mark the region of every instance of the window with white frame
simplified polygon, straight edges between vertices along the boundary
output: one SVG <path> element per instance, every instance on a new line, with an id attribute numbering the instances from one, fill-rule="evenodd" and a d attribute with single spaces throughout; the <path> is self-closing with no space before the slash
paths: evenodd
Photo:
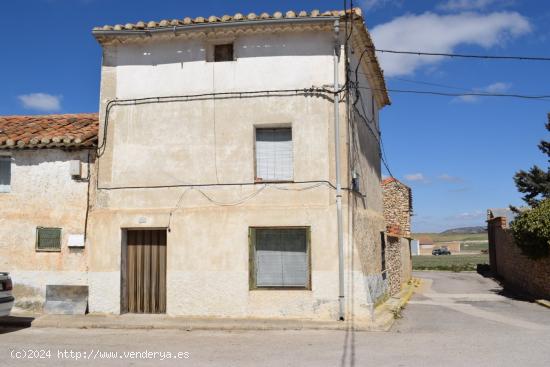
<path id="1" fill-rule="evenodd" d="M 256 181 L 293 181 L 293 153 L 292 132 L 292 128 L 256 128 L 256 135 L 255 147 L 256 155 Z"/>
<path id="2" fill-rule="evenodd" d="M 250 253 L 251 289 L 260 288 L 291 288 L 310 289 L 310 272 L 309 227 L 278 228 L 250 228 L 251 249 Z"/>
<path id="3" fill-rule="evenodd" d="M 5 193 L 10 192 L 11 186 L 11 156 L 0 156 L 0 193 Z"/>

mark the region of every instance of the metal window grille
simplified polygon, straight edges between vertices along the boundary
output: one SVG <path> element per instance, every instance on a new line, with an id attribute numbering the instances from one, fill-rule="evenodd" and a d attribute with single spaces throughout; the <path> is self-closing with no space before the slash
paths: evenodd
<path id="1" fill-rule="evenodd" d="M 283 229 L 275 228 L 269 228 L 265 229 L 254 229 L 252 232 L 253 239 L 254 275 L 255 287 L 289 287 L 308 288 L 310 271 L 309 266 L 308 235 L 306 228 L 287 228 Z"/>
<path id="2" fill-rule="evenodd" d="M 0 193 L 10 192 L 11 178 L 11 157 L 7 156 L 0 156 Z"/>
<path id="3" fill-rule="evenodd" d="M 36 246 L 37 250 L 46 251 L 61 251 L 61 228 L 48 228 L 38 227 L 37 230 Z"/>
<path id="4" fill-rule="evenodd" d="M 276 129 L 256 129 L 256 179 L 264 181 L 291 181 L 293 178 L 293 155 L 292 132 L 291 128 L 280 128 Z"/>

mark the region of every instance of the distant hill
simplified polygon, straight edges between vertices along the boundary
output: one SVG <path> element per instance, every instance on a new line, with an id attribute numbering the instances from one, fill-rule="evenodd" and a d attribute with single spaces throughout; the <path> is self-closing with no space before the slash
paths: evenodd
<path id="1" fill-rule="evenodd" d="M 441 234 L 480 234 L 485 233 L 487 232 L 487 228 L 483 226 L 478 226 L 474 227 L 464 227 L 451 229 L 441 232 Z"/>

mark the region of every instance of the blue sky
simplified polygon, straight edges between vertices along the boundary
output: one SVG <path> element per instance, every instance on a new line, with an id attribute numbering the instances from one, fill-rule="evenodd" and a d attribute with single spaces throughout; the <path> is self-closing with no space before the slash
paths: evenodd
<path id="1" fill-rule="evenodd" d="M 536 146 L 541 138 L 548 138 L 544 125 L 550 102 L 495 98 L 457 98 L 391 93 L 393 105 L 382 110 L 381 119 L 385 149 L 392 174 L 413 188 L 415 211 L 413 226 L 414 231 L 438 231 L 458 226 L 483 225 L 486 208 L 521 204 L 512 178 L 515 171 L 536 164 L 545 166 L 546 162 Z M 101 50 L 91 35 L 92 26 L 107 24 L 201 16 L 282 10 L 341 9 L 344 1 L 218 1 L 186 2 L 171 0 L 144 1 L 74 0 L 22 0 L 2 3 L 3 31 L 0 35 L 2 50 L 0 78 L 0 114 L 63 113 L 97 111 Z M 538 0 L 362 0 L 353 3 L 364 8 L 366 21 L 378 48 L 505 55 L 509 54 L 550 56 L 550 5 Z M 550 62 L 487 61 L 431 58 L 387 54 L 380 57 L 390 88 L 458 92 L 466 90 L 550 95 Z M 441 84 L 449 87 L 425 85 L 417 82 Z"/>

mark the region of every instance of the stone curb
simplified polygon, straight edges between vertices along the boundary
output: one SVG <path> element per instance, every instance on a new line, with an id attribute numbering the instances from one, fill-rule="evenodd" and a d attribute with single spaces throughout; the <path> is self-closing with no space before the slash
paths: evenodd
<path id="1" fill-rule="evenodd" d="M 376 308 L 374 316 L 372 321 L 360 321 L 348 320 L 343 322 L 337 321 L 322 321 L 298 319 L 285 320 L 261 319 L 231 319 L 209 318 L 190 318 L 150 315 L 100 315 L 96 314 L 82 315 L 42 315 L 34 317 L 19 317 L 15 316 L 0 320 L 0 327 L 66 328 L 81 329 L 88 329 L 159 330 L 166 329 L 187 331 L 198 330 L 240 331 L 253 330 L 321 330 L 362 331 L 388 331 L 394 325 L 396 312 L 402 309 L 409 300 L 419 282 L 413 279 L 398 295 L 391 297 L 388 301 Z"/>
<path id="2" fill-rule="evenodd" d="M 544 307 L 549 308 L 550 308 L 550 301 L 542 299 L 537 299 L 539 300 L 535 300 L 536 303 Z"/>
<path id="3" fill-rule="evenodd" d="M 158 320 L 144 320 L 138 321 L 134 320 L 114 319 L 110 317 L 82 316 L 76 318 L 72 316 L 58 316 L 49 315 L 38 318 L 32 323 L 32 328 L 63 328 L 96 329 L 150 330 L 154 329 L 159 330 L 167 329 L 185 331 L 202 330 L 238 331 L 255 330 L 343 330 L 366 331 L 386 331 L 393 318 L 386 317 L 380 318 L 375 322 L 351 322 L 300 320 L 268 320 L 234 319 L 230 320 L 214 319 L 193 319 L 165 318 Z"/>

